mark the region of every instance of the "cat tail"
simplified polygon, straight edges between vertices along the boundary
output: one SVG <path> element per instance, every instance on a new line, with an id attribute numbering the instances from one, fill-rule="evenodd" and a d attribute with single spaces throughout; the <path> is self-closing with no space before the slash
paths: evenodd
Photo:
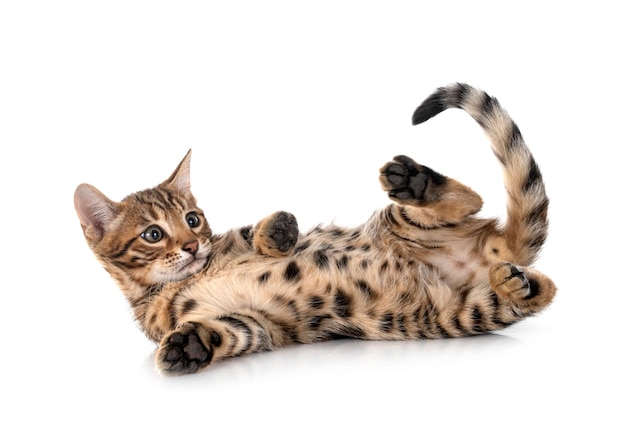
<path id="1" fill-rule="evenodd" d="M 490 139 L 492 149 L 503 169 L 505 187 L 507 194 L 507 218 L 504 228 L 504 236 L 519 265 L 531 265 L 537 257 L 547 237 L 548 225 L 548 206 L 549 202 L 540 170 L 525 142 L 518 127 L 496 99 L 483 91 L 463 83 L 458 83 L 436 89 L 416 110 L 413 115 L 413 125 L 419 124 L 450 108 L 459 108 L 469 113 L 483 129 Z"/>

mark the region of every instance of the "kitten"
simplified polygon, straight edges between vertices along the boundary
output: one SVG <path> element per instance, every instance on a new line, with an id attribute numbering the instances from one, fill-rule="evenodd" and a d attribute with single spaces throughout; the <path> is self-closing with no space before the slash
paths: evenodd
<path id="1" fill-rule="evenodd" d="M 94 187 L 83 183 L 75 191 L 75 207 L 89 247 L 122 290 L 146 336 L 160 344 L 155 358 L 158 368 L 168 374 L 194 373 L 216 360 L 273 349 L 293 343 L 311 343 L 342 337 L 378 340 L 402 340 L 469 336 L 500 330 L 546 308 L 557 291 L 551 279 L 531 268 L 546 238 L 548 201 L 540 172 L 517 127 L 496 99 L 466 84 L 455 84 L 438 89 L 415 110 L 412 123 L 419 124 L 449 108 L 460 108 L 468 112 L 486 132 L 503 170 L 508 200 L 506 223 L 475 217 L 483 202 L 471 188 L 400 155 L 380 168 L 380 183 L 393 202 L 359 227 L 320 226 L 300 235 L 295 217 L 287 212 L 277 212 L 255 224 L 215 235 L 190 190 L 190 152 L 167 180 L 153 188 L 131 194 L 120 202 L 110 200 Z"/>

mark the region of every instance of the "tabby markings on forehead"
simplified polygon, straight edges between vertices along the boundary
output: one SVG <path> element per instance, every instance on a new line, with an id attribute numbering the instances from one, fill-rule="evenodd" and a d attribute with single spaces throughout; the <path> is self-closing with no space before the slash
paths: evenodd
<path id="1" fill-rule="evenodd" d="M 181 201 L 182 200 L 186 200 L 181 196 L 176 194 L 169 190 L 165 189 L 164 190 L 165 194 L 167 195 L 167 199 L 170 205 L 174 205 L 178 206 L 179 209 L 183 211 L 187 209 L 188 207 L 187 203 L 186 201 L 184 205 Z"/>

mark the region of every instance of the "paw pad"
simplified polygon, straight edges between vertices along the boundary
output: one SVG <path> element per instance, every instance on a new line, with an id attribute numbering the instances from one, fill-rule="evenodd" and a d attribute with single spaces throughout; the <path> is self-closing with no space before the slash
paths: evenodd
<path id="1" fill-rule="evenodd" d="M 165 340 L 160 349 L 158 355 L 158 360 L 160 368 L 167 373 L 177 374 L 194 373 L 199 369 L 209 364 L 212 358 L 212 350 L 204 345 L 201 340 L 195 329 L 183 329 L 173 333 Z"/>
<path id="2" fill-rule="evenodd" d="M 293 247 L 296 243 L 299 235 L 299 231 L 297 221 L 294 215 L 286 212 L 278 212 L 271 222 L 267 231 L 267 235 L 272 239 L 275 245 L 275 248 L 282 252 L 286 252 Z"/>
<path id="3" fill-rule="evenodd" d="M 445 177 L 426 167 L 418 164 L 410 158 L 405 156 L 396 156 L 393 161 L 386 164 L 381 170 L 381 182 L 383 187 L 391 198 L 402 200 L 427 200 L 429 186 L 434 186 L 439 185 L 445 181 Z"/>

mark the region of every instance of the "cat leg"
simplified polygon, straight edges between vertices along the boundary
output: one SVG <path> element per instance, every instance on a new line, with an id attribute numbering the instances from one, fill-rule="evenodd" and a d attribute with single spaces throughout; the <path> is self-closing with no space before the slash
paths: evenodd
<path id="1" fill-rule="evenodd" d="M 164 373 L 173 375 L 194 373 L 206 367 L 213 361 L 229 357 L 239 356 L 250 353 L 272 350 L 273 344 L 268 332 L 255 318 L 242 314 L 234 314 L 214 319 L 183 323 L 163 338 L 156 354 L 156 365 Z"/>
<path id="2" fill-rule="evenodd" d="M 294 215 L 283 211 L 279 211 L 265 218 L 255 225 L 253 232 L 253 245 L 256 252 L 260 254 L 276 257 L 286 256 L 291 253 L 298 239 L 299 231 L 297 221 Z"/>
<path id="3" fill-rule="evenodd" d="M 396 156 L 393 160 L 384 165 L 380 170 L 380 175 L 379 179 L 383 188 L 395 203 L 402 206 L 410 206 L 414 208 L 405 208 L 411 219 L 425 226 L 436 226 L 455 223 L 470 215 L 477 213 L 482 208 L 482 199 L 476 192 L 455 180 L 442 175 L 425 166 L 419 164 L 407 156 Z"/>
<path id="4" fill-rule="evenodd" d="M 264 218 L 255 225 L 251 225 L 231 230 L 223 234 L 217 234 L 212 237 L 212 269 L 219 269 L 229 262 L 241 255 L 246 255 L 253 251 L 258 254 L 274 257 L 284 257 L 292 253 L 299 236 L 298 225 L 296 219 L 292 214 L 280 211 Z"/>
<path id="5" fill-rule="evenodd" d="M 500 299 L 511 301 L 512 312 L 519 316 L 527 316 L 532 314 L 538 312 L 550 304 L 557 290 L 555 285 L 550 278 L 539 272 L 531 268 L 514 265 L 507 262 L 502 262 L 491 267 L 489 274 L 490 285 Z"/>

